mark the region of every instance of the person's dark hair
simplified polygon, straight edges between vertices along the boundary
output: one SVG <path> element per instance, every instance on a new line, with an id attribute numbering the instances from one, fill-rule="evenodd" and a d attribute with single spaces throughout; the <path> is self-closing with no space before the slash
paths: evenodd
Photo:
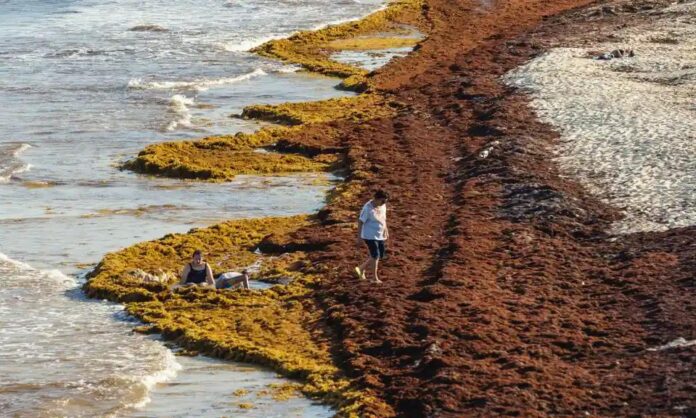
<path id="1" fill-rule="evenodd" d="M 389 198 L 389 196 L 387 192 L 381 189 L 378 190 L 374 192 L 374 198 L 379 199 L 388 200 Z"/>
<path id="2" fill-rule="evenodd" d="M 192 257 L 198 256 L 196 255 L 202 256 L 202 251 L 199 249 L 198 249 L 193 252 Z"/>

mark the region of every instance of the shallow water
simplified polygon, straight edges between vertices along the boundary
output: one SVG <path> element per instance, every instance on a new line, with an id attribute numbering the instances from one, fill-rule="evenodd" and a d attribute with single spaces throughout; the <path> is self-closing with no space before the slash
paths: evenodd
<path id="1" fill-rule="evenodd" d="M 397 48 L 393 48 L 377 50 L 359 51 L 344 50 L 332 54 L 331 58 L 339 62 L 356 66 L 372 71 L 385 65 L 394 58 L 404 57 L 410 53 L 413 49 L 412 47 L 401 47 Z"/>
<path id="2" fill-rule="evenodd" d="M 696 110 L 696 3 L 690 2 L 668 8 L 666 16 L 651 24 L 619 30 L 614 34 L 620 42 L 602 43 L 581 48 L 557 48 L 507 75 L 508 83 L 529 90 L 533 99 L 532 104 L 541 118 L 560 129 L 561 141 L 553 152 L 564 173 L 581 181 L 591 192 L 624 211 L 625 218 L 613 225 L 613 233 L 627 233 L 664 230 L 696 224 Z M 635 57 L 606 61 L 591 59 L 592 51 L 609 52 L 618 48 L 635 50 Z"/>
<path id="3" fill-rule="evenodd" d="M 331 55 L 331 59 L 371 71 L 375 70 L 386 65 L 393 59 L 407 56 L 414 48 L 411 46 L 399 47 L 371 50 L 343 50 L 336 52 Z M 372 34 L 367 38 L 397 38 L 424 39 L 424 35 L 414 27 L 403 25 L 398 32 L 383 32 L 376 34 Z"/>
<path id="4" fill-rule="evenodd" d="M 44 188 L 28 189 L 20 182 L 0 186 L 0 199 L 3 203 L 3 210 L 0 214 L 0 233 L 9 240 L 3 242 L 3 251 L 14 259 L 21 260 L 41 269 L 58 268 L 67 273 L 76 273 L 83 265 L 97 263 L 106 252 L 114 251 L 137 242 L 175 232 L 185 232 L 195 226 L 207 225 L 231 218 L 239 218 L 310 213 L 321 207 L 325 194 L 332 185 L 331 177 L 325 174 L 308 174 L 292 176 L 266 177 L 239 176 L 234 181 L 223 184 L 201 183 L 131 176 L 131 181 L 112 178 L 102 183 L 92 182 L 85 186 L 70 184 Z"/>
<path id="5" fill-rule="evenodd" d="M 93 416 L 97 414 L 107 415 L 139 403 L 145 398 L 150 387 L 173 377 L 180 368 L 171 352 L 158 343 L 141 336 L 131 335 L 132 323 L 128 322 L 120 306 L 104 302 L 86 300 L 74 279 L 56 270 L 42 271 L 0 255 L 0 276 L 4 278 L 0 291 L 0 361 L 0 409 L 5 416 L 39 417 L 58 416 Z"/>
<path id="6" fill-rule="evenodd" d="M 204 357 L 178 357 L 177 360 L 187 372 L 168 385 L 161 385 L 153 389 L 151 394 L 152 400 L 147 406 L 139 410 L 131 410 L 123 414 L 127 417 L 142 418 L 157 416 L 174 418 L 201 417 L 217 418 L 221 416 L 260 418 L 276 418 L 292 417 L 313 418 L 331 416 L 331 412 L 326 406 L 310 403 L 299 397 L 281 401 L 274 400 L 268 386 L 279 382 L 275 373 L 244 364 L 219 361 Z M 243 390 L 248 393 L 242 393 L 237 390 Z"/>
<path id="7" fill-rule="evenodd" d="M 200 359 L 177 358 L 158 340 L 130 333 L 133 326 L 118 305 L 84 299 L 73 275 L 85 271 L 106 253 L 134 243 L 225 219 L 315 212 L 322 205 L 332 177 L 323 174 L 261 178 L 242 176 L 227 184 L 206 184 L 141 176 L 114 168 L 152 142 L 255 130 L 259 124 L 231 117 L 248 104 L 316 100 L 350 94 L 335 90 L 338 80 L 297 73 L 295 68 L 243 52 L 266 39 L 284 36 L 294 31 L 361 16 L 380 6 L 382 0 L 328 0 L 180 1 L 9 0 L 0 4 L 0 171 L 0 263 L 0 415 L 29 416 L 175 416 L 186 410 L 201 416 L 331 416 L 331 410 L 300 397 L 288 403 L 257 399 L 254 409 L 242 410 L 226 389 L 242 385 L 257 387 L 284 380 L 262 369 Z"/>

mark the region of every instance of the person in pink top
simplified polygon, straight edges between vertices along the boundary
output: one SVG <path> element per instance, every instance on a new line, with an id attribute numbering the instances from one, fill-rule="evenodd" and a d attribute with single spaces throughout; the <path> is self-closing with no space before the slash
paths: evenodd
<path id="1" fill-rule="evenodd" d="M 389 237 L 389 233 L 387 225 L 386 206 L 389 196 L 384 190 L 377 190 L 374 194 L 373 199 L 367 202 L 363 207 L 358 220 L 358 233 L 357 242 L 359 246 L 366 245 L 368 249 L 369 256 L 361 266 L 355 267 L 355 272 L 358 278 L 365 279 L 365 272 L 369 270 L 371 272 L 373 279 L 376 283 L 382 283 L 378 276 L 378 268 L 379 260 L 383 259 L 386 251 L 385 242 Z"/>

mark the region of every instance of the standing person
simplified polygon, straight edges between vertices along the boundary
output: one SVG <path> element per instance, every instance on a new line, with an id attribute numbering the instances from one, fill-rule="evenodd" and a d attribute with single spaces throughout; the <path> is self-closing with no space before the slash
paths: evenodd
<path id="1" fill-rule="evenodd" d="M 197 250 L 193 253 L 191 262 L 186 264 L 181 274 L 181 280 L 180 285 L 207 285 L 215 288 L 215 283 L 211 267 L 203 261 L 203 256 L 201 250 Z"/>
<path id="2" fill-rule="evenodd" d="M 379 260 L 383 259 L 385 255 L 385 242 L 389 236 L 386 212 L 387 212 L 386 203 L 389 197 L 385 191 L 381 190 L 377 190 L 374 194 L 373 199 L 367 202 L 363 207 L 358 220 L 358 245 L 366 244 L 369 252 L 369 256 L 362 265 L 355 268 L 355 271 L 358 278 L 365 279 L 365 272 L 370 271 L 373 276 L 373 280 L 377 283 L 382 283 L 378 276 L 378 268 Z"/>

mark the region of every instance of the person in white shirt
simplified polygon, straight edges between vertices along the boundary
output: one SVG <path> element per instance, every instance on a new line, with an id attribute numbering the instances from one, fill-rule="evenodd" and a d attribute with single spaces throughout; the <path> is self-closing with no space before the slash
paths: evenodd
<path id="1" fill-rule="evenodd" d="M 363 207 L 358 220 L 358 233 L 357 244 L 362 247 L 363 243 L 368 246 L 369 256 L 361 266 L 355 267 L 355 272 L 358 278 L 365 279 L 365 273 L 368 269 L 372 273 L 373 279 L 376 283 L 382 283 L 378 276 L 378 267 L 379 261 L 385 257 L 385 242 L 389 237 L 389 233 L 387 225 L 386 209 L 386 203 L 389 196 L 384 190 L 379 190 L 374 193 L 373 199 L 367 202 Z"/>

